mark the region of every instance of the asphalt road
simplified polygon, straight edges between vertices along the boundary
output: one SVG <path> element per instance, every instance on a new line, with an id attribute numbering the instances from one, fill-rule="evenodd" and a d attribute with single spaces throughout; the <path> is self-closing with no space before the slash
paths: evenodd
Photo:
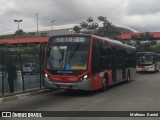
<path id="1" fill-rule="evenodd" d="M 55 92 L 55 91 L 43 94 L 32 96 L 27 97 L 24 99 L 15 100 L 7 102 L 0 103 L 0 111 L 160 111 L 160 103 L 159 105 L 160 99 L 160 73 L 153 73 L 149 74 L 137 74 L 135 78 L 129 83 L 125 83 L 117 85 L 110 87 L 107 91 L 103 92 L 98 91 L 94 92 L 86 92 L 82 91 L 70 92 L 61 91 Z M 74 118 L 75 117 L 70 118 L 66 117 L 56 117 L 52 118 L 36 118 L 42 120 L 42 119 L 47 120 L 73 120 L 77 119 L 90 120 L 133 120 L 159 120 L 160 118 L 152 117 L 153 118 L 137 117 L 128 117 L 130 118 L 124 117 L 105 117 L 107 118 L 102 117 L 96 118 L 98 117 L 78 118 L 80 117 Z M 22 118 L 14 118 L 17 120 L 21 120 Z M 27 119 L 28 118 L 23 118 L 23 119 Z"/>

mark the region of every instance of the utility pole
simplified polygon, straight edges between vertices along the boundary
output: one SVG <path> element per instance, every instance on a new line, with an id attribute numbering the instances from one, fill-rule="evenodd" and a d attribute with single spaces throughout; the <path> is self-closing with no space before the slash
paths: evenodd
<path id="1" fill-rule="evenodd" d="M 51 21 L 52 31 L 52 36 L 53 34 L 53 23 L 57 20 L 53 20 Z"/>
<path id="2" fill-rule="evenodd" d="M 38 13 L 36 13 L 37 21 L 37 37 L 38 35 Z"/>
<path id="3" fill-rule="evenodd" d="M 18 36 L 17 34 L 18 38 L 18 51 L 19 49 L 19 23 L 23 21 L 21 20 L 15 20 L 13 21 L 18 23 Z"/>

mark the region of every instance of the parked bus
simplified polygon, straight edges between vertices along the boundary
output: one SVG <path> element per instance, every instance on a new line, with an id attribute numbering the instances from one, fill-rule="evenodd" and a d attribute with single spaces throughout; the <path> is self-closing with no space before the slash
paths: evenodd
<path id="1" fill-rule="evenodd" d="M 157 54 L 153 52 L 138 52 L 137 55 L 137 60 L 136 71 L 137 73 L 142 72 L 155 72 L 159 71 L 160 67 L 160 54 Z"/>
<path id="2" fill-rule="evenodd" d="M 50 37 L 47 47 L 44 67 L 45 77 L 45 88 L 54 88 L 78 90 L 95 90 L 99 89 L 106 90 L 108 86 L 124 81 L 128 81 L 129 82 L 132 76 L 135 72 L 136 62 L 136 55 L 135 48 L 127 45 L 125 45 L 118 41 L 112 40 L 108 38 L 104 38 L 93 35 L 75 34 L 75 35 L 71 34 L 67 35 L 61 35 Z"/>

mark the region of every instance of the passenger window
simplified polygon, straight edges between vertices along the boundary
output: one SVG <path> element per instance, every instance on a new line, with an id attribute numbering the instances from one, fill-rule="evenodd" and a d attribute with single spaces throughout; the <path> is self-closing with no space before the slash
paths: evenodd
<path id="1" fill-rule="evenodd" d="M 98 45 L 93 45 L 93 51 L 92 55 L 93 53 L 92 58 L 92 69 L 93 73 L 96 73 L 100 71 L 100 65 L 99 56 Z"/>

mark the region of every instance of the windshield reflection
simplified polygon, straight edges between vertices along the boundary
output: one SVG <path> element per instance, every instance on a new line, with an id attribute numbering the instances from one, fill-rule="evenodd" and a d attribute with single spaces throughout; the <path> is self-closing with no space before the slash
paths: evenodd
<path id="1" fill-rule="evenodd" d="M 50 70 L 86 70 L 87 68 L 88 61 L 89 49 L 89 43 L 57 43 L 48 47 L 47 56 L 47 69 Z"/>
<path id="2" fill-rule="evenodd" d="M 153 64 L 154 58 L 153 56 L 149 55 L 141 55 L 143 56 L 138 56 L 137 63 L 140 64 L 144 64 L 148 65 Z"/>

